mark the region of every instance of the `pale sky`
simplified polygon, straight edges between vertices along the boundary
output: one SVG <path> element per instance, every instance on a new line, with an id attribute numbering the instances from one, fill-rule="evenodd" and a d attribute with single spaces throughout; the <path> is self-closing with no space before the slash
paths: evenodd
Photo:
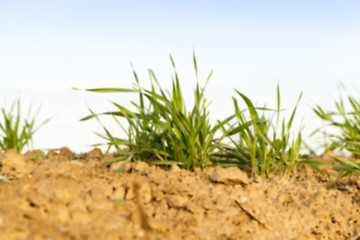
<path id="1" fill-rule="evenodd" d="M 30 104 L 37 106 L 42 105 L 39 121 L 53 115 L 53 120 L 43 127 L 34 137 L 35 148 L 56 148 L 67 146 L 77 152 L 90 151 L 91 145 L 103 141 L 92 133 L 103 131 L 96 121 L 79 122 L 79 119 L 89 114 L 88 106 L 96 112 L 114 109 L 109 99 L 129 107 L 130 95 L 116 94 L 103 94 L 73 91 L 72 87 L 83 88 L 106 87 L 131 87 L 134 80 L 130 65 L 132 61 L 144 85 L 148 84 L 147 68 L 153 68 L 163 87 L 170 87 L 172 69 L 168 54 L 174 57 L 184 93 L 187 99 L 191 99 L 196 82 L 192 62 L 192 52 L 196 53 L 200 75 L 200 83 L 204 81 L 210 70 L 215 69 L 206 92 L 207 98 L 213 101 L 210 114 L 213 120 L 221 119 L 233 113 L 233 108 L 231 96 L 235 96 L 234 87 L 260 105 L 276 106 L 276 84 L 280 84 L 283 107 L 290 111 L 301 91 L 305 92 L 297 116 L 299 122 L 304 116 L 305 134 L 320 126 L 311 109 L 315 102 L 329 109 L 334 97 L 338 96 L 337 85 L 340 80 L 350 88 L 360 89 L 360 1 L 309 0 L 299 1 L 270 1 L 264 0 L 242 1 L 86 1 L 15 1 L 2 1 L 0 7 L 0 103 L 9 102 L 16 98 L 20 98 L 24 107 Z M 112 120 L 103 118 L 104 123 L 117 135 L 122 133 Z"/>

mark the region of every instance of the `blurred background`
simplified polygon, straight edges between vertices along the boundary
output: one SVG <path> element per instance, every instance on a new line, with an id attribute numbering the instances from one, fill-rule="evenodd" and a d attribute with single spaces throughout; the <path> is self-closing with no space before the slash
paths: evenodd
<path id="1" fill-rule="evenodd" d="M 34 136 L 35 148 L 49 149 L 66 146 L 77 152 L 90 151 L 91 145 L 103 141 L 92 132 L 104 132 L 96 120 L 80 122 L 81 118 L 89 114 L 88 107 L 97 112 L 113 109 L 110 100 L 129 107 L 129 101 L 137 98 L 131 94 L 103 94 L 72 90 L 73 86 L 80 89 L 106 87 L 131 88 L 134 80 L 130 63 L 134 66 L 144 87 L 149 85 L 148 68 L 153 69 L 161 85 L 166 88 L 170 87 L 172 70 L 169 54 L 174 58 L 184 94 L 191 104 L 196 81 L 192 58 L 194 51 L 198 60 L 199 80 L 202 85 L 210 71 L 215 70 L 206 90 L 207 98 L 212 101 L 210 114 L 213 121 L 224 118 L 233 113 L 232 96 L 236 96 L 234 88 L 248 96 L 259 106 L 276 107 L 276 85 L 280 85 L 282 107 L 291 113 L 300 93 L 304 93 L 297 116 L 297 127 L 304 126 L 303 134 L 306 141 L 313 147 L 317 140 L 306 137 L 322 124 L 311 110 L 317 103 L 327 109 L 333 109 L 333 100 L 339 96 L 338 85 L 340 81 L 354 94 L 359 94 L 360 85 L 360 2 L 324 0 L 284 1 L 279 0 L 227 1 L 157 1 L 68 0 L 58 1 L 0 1 L 0 106 L 10 106 L 14 99 L 20 98 L 24 113 L 31 104 L 35 107 L 42 105 L 38 123 L 53 115 L 52 120 L 41 128 Z M 119 137 L 123 134 L 111 118 L 102 118 L 104 124 Z"/>

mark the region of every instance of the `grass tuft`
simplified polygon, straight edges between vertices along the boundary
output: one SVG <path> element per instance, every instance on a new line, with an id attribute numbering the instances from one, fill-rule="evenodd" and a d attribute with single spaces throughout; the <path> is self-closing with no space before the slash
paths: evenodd
<path id="1" fill-rule="evenodd" d="M 21 116 L 20 100 L 16 100 L 11 106 L 9 112 L 5 108 L 1 108 L 2 121 L 0 121 L 0 150 L 6 151 L 7 150 L 14 149 L 17 153 L 21 153 L 25 146 L 29 146 L 32 144 L 33 136 L 38 129 L 52 119 L 50 118 L 44 121 L 36 128 L 35 125 L 36 118 L 40 110 L 40 107 L 37 111 L 32 117 L 31 114 L 31 105 L 28 112 L 28 116 L 26 119 L 22 119 Z"/>
<path id="2" fill-rule="evenodd" d="M 211 126 L 210 122 L 208 109 L 209 103 L 204 94 L 206 86 L 212 74 L 212 70 L 209 74 L 203 87 L 200 86 L 198 80 L 198 69 L 195 55 L 193 55 L 193 60 L 197 82 L 194 92 L 194 105 L 188 111 L 180 84 L 179 76 L 176 70 L 175 63 L 171 55 L 170 58 L 174 71 L 172 78 L 172 88 L 169 90 L 161 87 L 154 73 L 151 69 L 148 70 L 151 86 L 149 89 L 142 88 L 135 70 L 133 72 L 135 79 L 134 89 L 118 89 L 110 88 L 86 89 L 87 91 L 98 92 L 116 92 L 120 93 L 129 92 L 137 93 L 139 98 L 139 103 L 130 102 L 138 111 L 131 111 L 124 106 L 114 102 L 111 103 L 116 107 L 116 111 L 100 113 L 100 114 L 95 113 L 91 110 L 91 115 L 84 118 L 81 120 L 87 120 L 95 117 L 103 127 L 105 134 L 97 134 L 107 141 L 108 149 L 114 146 L 120 159 L 126 159 L 127 162 L 137 160 L 159 164 L 167 165 L 176 164 L 188 169 L 192 170 L 197 167 L 203 168 L 211 162 L 214 157 L 214 152 L 224 136 L 218 138 L 214 138 L 216 133 L 220 127 L 220 125 Z M 102 123 L 99 118 L 100 115 L 111 115 L 126 134 L 127 138 L 120 138 L 114 137 Z M 128 129 L 125 129 L 119 118 L 125 119 L 128 125 Z"/>
<path id="3" fill-rule="evenodd" d="M 284 117 L 280 123 L 280 91 L 278 85 L 277 90 L 277 107 L 275 110 L 267 108 L 263 108 L 255 107 L 251 100 L 239 91 L 235 90 L 238 95 L 246 105 L 247 109 L 240 109 L 238 99 L 233 97 L 235 124 L 222 125 L 222 129 L 232 144 L 222 145 L 223 156 L 226 160 L 220 160 L 219 162 L 237 165 L 251 168 L 252 174 L 255 175 L 259 174 L 266 177 L 272 171 L 281 169 L 286 170 L 296 170 L 299 162 L 302 161 L 299 153 L 302 143 L 302 139 L 300 131 L 293 138 L 291 130 L 298 104 L 302 96 L 301 93 L 289 119 L 287 121 Z M 265 113 L 276 111 L 276 124 L 272 124 L 272 118 L 266 116 Z M 280 131 L 277 129 L 280 124 Z"/>
<path id="4" fill-rule="evenodd" d="M 328 134 L 328 139 L 332 142 L 325 150 L 337 151 L 338 150 L 342 152 L 346 151 L 351 153 L 353 159 L 343 160 L 335 159 L 339 164 L 333 165 L 334 169 L 341 170 L 343 175 L 360 175 L 360 102 L 356 98 L 349 94 L 346 99 L 348 100 L 347 104 L 352 109 L 349 111 L 346 110 L 346 103 L 341 96 L 340 100 L 334 102 L 335 108 L 336 106 L 336 111 L 327 111 L 318 105 L 313 109 L 317 116 L 319 117 L 328 124 L 328 128 L 330 126 L 338 130 L 341 134 Z"/>

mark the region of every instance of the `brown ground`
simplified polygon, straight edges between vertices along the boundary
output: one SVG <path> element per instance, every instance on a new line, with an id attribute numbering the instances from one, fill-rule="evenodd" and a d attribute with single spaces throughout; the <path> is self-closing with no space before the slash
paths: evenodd
<path id="1" fill-rule="evenodd" d="M 4 176 L 13 181 L 0 180 L 0 239 L 9 240 L 17 239 L 46 240 L 68 240 L 163 239 L 352 239 L 360 239 L 360 177 L 344 178 L 339 186 L 331 188 L 326 179 L 304 165 L 297 176 L 284 177 L 279 174 L 272 176 L 268 179 L 257 178 L 256 181 L 238 168 L 210 168 L 203 171 L 190 172 L 176 167 L 166 170 L 140 162 L 126 165 L 124 173 L 115 173 L 122 164 L 118 163 L 107 166 L 100 166 L 103 161 L 111 159 L 111 155 L 103 155 L 99 148 L 77 157 L 64 147 L 59 154 L 52 152 L 48 153 L 49 158 L 44 160 L 33 151 L 23 156 L 10 151 L 0 154 L 1 171 L 0 176 Z"/>

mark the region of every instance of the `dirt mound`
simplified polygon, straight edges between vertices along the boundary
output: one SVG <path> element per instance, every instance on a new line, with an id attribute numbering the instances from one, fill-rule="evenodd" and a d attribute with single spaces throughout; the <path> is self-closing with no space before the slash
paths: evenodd
<path id="1" fill-rule="evenodd" d="M 112 155 L 103 155 L 99 149 L 78 156 L 64 147 L 59 154 L 51 151 L 45 156 L 38 152 L 32 152 L 22 155 L 9 151 L 0 155 L 2 181 L 0 183 L 0 239 L 10 240 L 14 239 L 64 239 L 68 240 L 81 239 L 96 240 L 105 239 L 278 239 L 360 239 L 360 179 L 355 177 L 344 179 L 339 188 L 330 188 L 324 178 L 305 166 L 296 176 L 286 177 L 273 175 L 268 179 L 259 178 L 255 180 L 237 168 L 209 168 L 204 171 L 191 172 L 174 167 L 167 170 L 140 162 L 128 164 L 122 169 L 122 162 L 104 166 L 103 162 L 112 158 Z"/>

